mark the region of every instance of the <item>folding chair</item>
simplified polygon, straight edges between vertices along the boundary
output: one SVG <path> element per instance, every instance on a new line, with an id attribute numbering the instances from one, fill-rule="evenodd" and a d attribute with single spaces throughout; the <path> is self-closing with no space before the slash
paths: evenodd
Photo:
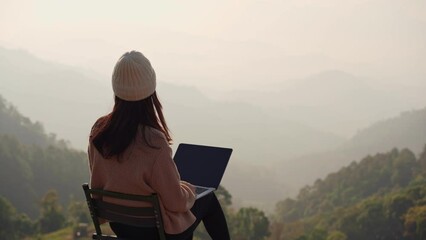
<path id="1" fill-rule="evenodd" d="M 121 239 L 115 236 L 107 235 L 102 234 L 99 218 L 105 219 L 111 222 L 116 222 L 139 227 L 156 228 L 158 231 L 159 240 L 166 240 L 159 202 L 158 198 L 156 194 L 148 195 L 139 195 L 127 194 L 99 189 L 90 189 L 87 183 L 82 185 L 96 232 L 92 234 L 92 239 L 105 240 Z M 100 200 L 105 196 L 111 198 L 143 202 L 148 202 L 152 206 L 148 207 L 133 207 L 118 205 Z"/>

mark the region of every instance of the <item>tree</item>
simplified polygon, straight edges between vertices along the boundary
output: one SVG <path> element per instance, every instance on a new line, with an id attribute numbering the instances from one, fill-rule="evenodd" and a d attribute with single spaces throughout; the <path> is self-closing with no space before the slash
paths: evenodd
<path id="1" fill-rule="evenodd" d="M 91 220 L 90 213 L 86 203 L 81 201 L 71 200 L 71 201 L 68 207 L 67 212 L 68 222 L 75 226 L 79 224 L 80 223 L 89 223 Z"/>
<path id="2" fill-rule="evenodd" d="M 425 205 L 423 206 L 419 206 L 413 207 L 408 210 L 406 215 L 404 217 L 404 236 L 406 239 L 413 240 L 421 240 L 426 239 L 426 207 Z"/>
<path id="3" fill-rule="evenodd" d="M 269 234 L 269 219 L 265 216 L 264 212 L 259 210 L 255 208 L 250 207 L 248 208 L 241 208 L 236 214 L 233 220 L 235 225 L 235 228 L 232 233 L 233 237 L 232 239 L 251 240 L 261 240 L 266 238 Z"/>
<path id="4" fill-rule="evenodd" d="M 414 169 L 416 168 L 417 162 L 414 153 L 407 149 L 403 149 L 400 153 L 398 157 L 393 161 L 393 167 L 394 171 L 392 175 L 391 180 L 394 185 L 405 186 L 410 182 L 413 176 Z"/>
<path id="5" fill-rule="evenodd" d="M 13 217 L 15 213 L 15 209 L 13 207 L 7 200 L 0 196 L 0 239 L 17 239 L 17 234 L 15 230 L 14 222 Z"/>
<path id="6" fill-rule="evenodd" d="M 22 236 L 29 236 L 33 235 L 36 231 L 36 224 L 25 214 L 19 214 L 17 215 L 16 216 L 15 226 L 17 230 L 22 239 Z"/>
<path id="7" fill-rule="evenodd" d="M 403 217 L 406 213 L 408 209 L 414 205 L 413 199 L 410 199 L 408 195 L 400 193 L 401 194 L 396 194 L 392 195 L 388 198 L 386 202 L 387 220 L 387 224 L 393 233 L 393 239 L 403 239 L 404 226 Z"/>
<path id="8" fill-rule="evenodd" d="M 323 229 L 316 228 L 310 232 L 307 238 L 307 240 L 326 240 L 327 236 L 327 231 Z"/>
<path id="9" fill-rule="evenodd" d="M 65 217 L 62 212 L 62 207 L 58 201 L 58 193 L 54 190 L 49 190 L 46 194 L 41 201 L 40 205 L 41 209 L 41 216 L 39 220 L 39 224 L 40 230 L 43 233 L 51 232 L 59 229 L 63 227 L 65 222 Z"/>
<path id="10" fill-rule="evenodd" d="M 419 157 L 418 162 L 419 160 L 420 169 L 419 169 L 422 175 L 426 177 L 426 145 L 425 145 L 422 152 Z"/>
<path id="11" fill-rule="evenodd" d="M 17 214 L 15 209 L 9 201 L 4 198 L 0 196 L 0 239 L 6 239 L 10 240 L 21 239 L 25 236 L 28 236 L 34 233 L 34 226 L 33 222 L 29 219 L 27 215 L 23 214 Z"/>
<path id="12" fill-rule="evenodd" d="M 327 236 L 326 240 L 347 240 L 347 238 L 346 234 L 343 233 L 339 231 L 333 231 Z"/>
<path id="13" fill-rule="evenodd" d="M 277 221 L 281 221 L 286 222 L 294 221 L 300 218 L 301 216 L 299 209 L 296 204 L 297 204 L 296 200 L 290 199 L 292 198 L 288 198 L 286 199 L 281 201 L 276 204 L 275 210 L 276 214 L 275 213 L 276 219 Z"/>
<path id="14" fill-rule="evenodd" d="M 365 201 L 361 204 L 360 213 L 357 218 L 356 223 L 360 231 L 360 235 L 364 237 L 361 238 L 366 240 L 370 239 L 373 240 L 379 239 L 386 240 L 393 239 L 387 236 L 392 236 L 391 230 L 388 225 L 387 220 L 384 209 L 383 203 L 380 198 L 373 198 Z"/>

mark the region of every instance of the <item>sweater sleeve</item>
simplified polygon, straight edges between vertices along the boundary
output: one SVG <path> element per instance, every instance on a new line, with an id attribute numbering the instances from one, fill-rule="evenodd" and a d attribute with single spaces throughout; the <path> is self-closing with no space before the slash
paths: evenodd
<path id="1" fill-rule="evenodd" d="M 172 151 L 168 144 L 160 149 L 160 153 L 157 158 L 153 166 L 151 181 L 152 188 L 159 196 L 164 206 L 168 211 L 175 212 L 184 212 L 190 210 L 195 201 L 194 186 L 189 183 L 180 180 L 180 176 L 176 166 L 172 158 Z"/>

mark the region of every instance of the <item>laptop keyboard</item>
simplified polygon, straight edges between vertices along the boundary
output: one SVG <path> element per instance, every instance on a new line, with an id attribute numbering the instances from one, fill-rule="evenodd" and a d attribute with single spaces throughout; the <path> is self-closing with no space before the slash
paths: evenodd
<path id="1" fill-rule="evenodd" d="M 194 189 L 197 190 L 195 192 L 196 194 L 200 194 L 203 193 L 203 192 L 208 190 L 210 188 L 207 188 L 198 186 Z"/>

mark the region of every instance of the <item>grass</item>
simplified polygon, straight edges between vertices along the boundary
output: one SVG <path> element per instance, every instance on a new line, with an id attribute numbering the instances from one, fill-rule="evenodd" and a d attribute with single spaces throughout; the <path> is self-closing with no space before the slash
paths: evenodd
<path id="1" fill-rule="evenodd" d="M 45 234 L 41 234 L 37 236 L 33 237 L 29 237 L 24 240 L 73 240 L 72 233 L 72 227 L 67 227 L 51 233 Z M 86 238 L 88 239 L 80 239 L 83 240 L 88 240 L 91 238 Z"/>
<path id="2" fill-rule="evenodd" d="M 72 229 L 73 228 L 70 227 L 66 228 L 44 235 L 39 239 L 41 240 L 72 240 Z"/>
<path id="3" fill-rule="evenodd" d="M 33 237 L 26 238 L 25 240 L 74 240 L 73 235 L 73 227 L 70 226 L 47 234 L 41 234 L 37 236 Z M 88 235 L 84 237 L 76 238 L 76 240 L 91 240 L 91 234 L 95 231 L 93 226 L 89 226 L 88 229 Z M 102 232 L 105 234 L 109 234 L 113 235 L 113 233 L 108 224 L 103 224 L 102 227 Z"/>

